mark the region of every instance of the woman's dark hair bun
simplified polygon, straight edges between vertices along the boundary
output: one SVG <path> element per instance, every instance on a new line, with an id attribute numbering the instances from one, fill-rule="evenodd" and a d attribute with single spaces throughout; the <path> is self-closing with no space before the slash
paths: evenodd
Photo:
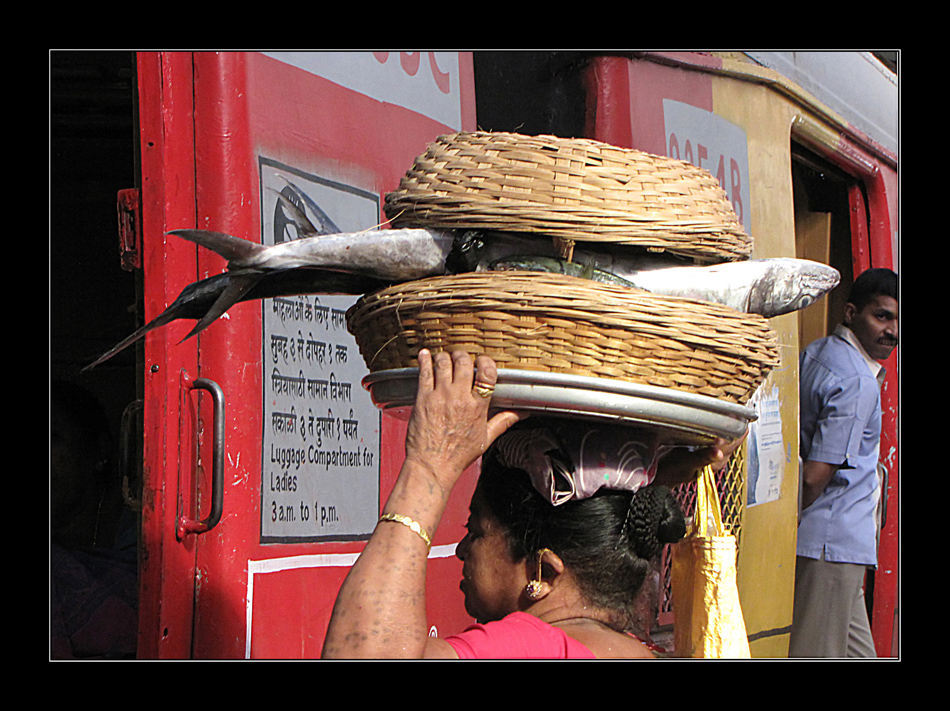
<path id="1" fill-rule="evenodd" d="M 628 513 L 627 534 L 632 548 L 640 558 L 651 559 L 659 553 L 665 544 L 677 542 L 686 535 L 686 524 L 684 516 L 675 498 L 667 487 L 660 485 L 651 485 L 640 489 L 634 493 Z"/>

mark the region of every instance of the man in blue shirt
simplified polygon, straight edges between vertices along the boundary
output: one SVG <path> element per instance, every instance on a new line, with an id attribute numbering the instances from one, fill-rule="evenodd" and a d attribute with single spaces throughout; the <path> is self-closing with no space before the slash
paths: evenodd
<path id="1" fill-rule="evenodd" d="M 880 389 L 884 374 L 880 362 L 889 356 L 898 343 L 898 276 L 889 269 L 871 269 L 860 275 L 853 285 L 843 320 L 832 335 L 810 344 L 800 355 L 800 429 L 802 468 L 802 510 L 798 533 L 794 611 L 789 657 L 876 657 L 862 589 L 867 568 L 877 564 L 877 510 L 880 497 L 878 466 L 881 425 Z"/>

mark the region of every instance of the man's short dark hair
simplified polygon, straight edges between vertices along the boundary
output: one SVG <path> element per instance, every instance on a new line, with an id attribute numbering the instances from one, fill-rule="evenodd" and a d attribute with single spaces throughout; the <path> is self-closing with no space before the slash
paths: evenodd
<path id="1" fill-rule="evenodd" d="M 898 275 L 893 271 L 886 268 L 873 268 L 865 271 L 854 281 L 848 301 L 855 306 L 858 311 L 862 310 L 869 302 L 877 296 L 888 296 L 898 300 Z"/>

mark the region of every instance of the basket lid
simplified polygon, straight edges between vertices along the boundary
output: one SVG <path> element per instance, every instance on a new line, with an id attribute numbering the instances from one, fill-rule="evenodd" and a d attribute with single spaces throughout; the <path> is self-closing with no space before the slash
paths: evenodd
<path id="1" fill-rule="evenodd" d="M 591 140 L 492 132 L 461 132 L 438 137 L 414 162 L 395 191 L 386 195 L 384 209 L 394 227 L 420 226 L 444 229 L 477 229 L 548 234 L 557 240 L 614 243 L 668 252 L 708 263 L 748 259 L 753 239 L 745 233 L 726 194 L 713 175 L 686 162 Z"/>

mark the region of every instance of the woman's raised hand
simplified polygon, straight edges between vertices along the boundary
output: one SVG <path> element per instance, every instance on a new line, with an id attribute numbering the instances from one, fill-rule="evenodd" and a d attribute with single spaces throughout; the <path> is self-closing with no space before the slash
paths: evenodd
<path id="1" fill-rule="evenodd" d="M 429 469 L 446 491 L 451 490 L 461 473 L 479 457 L 498 436 L 519 420 L 519 414 L 510 411 L 500 412 L 489 418 L 489 403 L 497 381 L 497 368 L 493 359 L 482 354 L 473 360 L 469 354 L 461 351 L 432 353 L 423 349 L 418 355 L 419 373 L 417 397 L 409 423 L 406 442 L 406 458 Z"/>

